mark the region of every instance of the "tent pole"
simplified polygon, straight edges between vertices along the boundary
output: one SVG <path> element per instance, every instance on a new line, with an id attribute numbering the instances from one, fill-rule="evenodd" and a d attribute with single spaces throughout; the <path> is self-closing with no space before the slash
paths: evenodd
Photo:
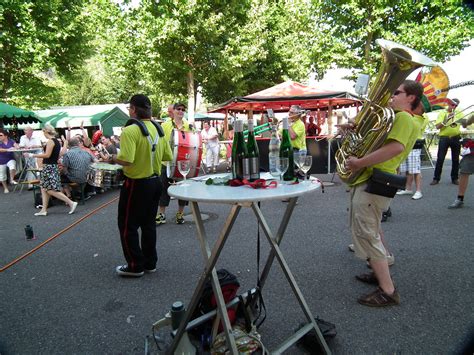
<path id="1" fill-rule="evenodd" d="M 333 120 L 332 122 L 333 109 L 332 102 L 330 99 L 328 103 L 327 121 L 328 133 L 327 131 L 328 136 L 332 134 L 332 126 Z"/>
<path id="2" fill-rule="evenodd" d="M 223 126 L 224 124 L 224 139 L 227 140 L 229 139 L 228 118 L 228 111 L 226 108 L 225 112 L 224 121 Z"/>

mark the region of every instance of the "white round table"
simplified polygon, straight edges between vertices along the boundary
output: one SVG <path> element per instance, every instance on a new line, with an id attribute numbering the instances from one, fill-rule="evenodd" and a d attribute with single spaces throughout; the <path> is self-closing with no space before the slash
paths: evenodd
<path id="1" fill-rule="evenodd" d="M 170 186 L 168 190 L 169 195 L 182 200 L 190 201 L 192 211 L 202 252 L 206 261 L 204 269 L 189 304 L 185 318 L 176 332 L 176 335 L 167 353 L 172 354 L 184 333 L 199 300 L 206 281 L 210 278 L 216 293 L 218 314 L 224 322 L 224 328 L 228 349 L 234 354 L 238 353 L 223 297 L 215 268 L 217 261 L 239 213 L 243 206 L 252 209 L 270 245 L 271 249 L 263 270 L 259 277 L 259 286 L 263 288 L 274 259 L 277 258 L 285 276 L 307 319 L 307 324 L 297 332 L 284 341 L 275 352 L 280 353 L 287 349 L 308 332 L 314 329 L 317 333 L 319 342 L 325 353 L 331 353 L 299 288 L 283 256 L 279 246 L 299 196 L 316 191 L 322 186 L 318 179 L 296 184 L 279 183 L 276 188 L 266 188 L 254 189 L 248 186 L 235 187 L 218 185 L 205 185 L 206 177 L 198 177 L 199 181 L 189 180 Z M 223 227 L 212 249 L 209 246 L 198 203 L 232 204 L 232 208 L 227 217 Z M 259 207 L 259 201 L 290 199 L 280 223 L 277 233 L 273 234 Z"/>

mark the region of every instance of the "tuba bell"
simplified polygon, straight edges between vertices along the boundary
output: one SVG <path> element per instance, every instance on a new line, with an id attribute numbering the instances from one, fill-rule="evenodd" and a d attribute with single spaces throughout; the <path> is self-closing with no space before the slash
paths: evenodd
<path id="1" fill-rule="evenodd" d="M 435 66 L 435 62 L 426 56 L 410 48 L 388 40 L 380 39 L 375 41 L 382 48 L 382 65 L 362 108 L 355 118 L 355 129 L 345 132 L 341 145 L 335 156 L 338 174 L 343 181 L 350 184 L 362 173 L 363 169 L 356 172 L 352 172 L 345 168 L 347 157 L 353 156 L 360 158 L 380 148 L 383 144 L 392 126 L 395 115 L 394 111 L 387 106 L 392 95 L 395 91 L 414 70 L 423 66 Z"/>

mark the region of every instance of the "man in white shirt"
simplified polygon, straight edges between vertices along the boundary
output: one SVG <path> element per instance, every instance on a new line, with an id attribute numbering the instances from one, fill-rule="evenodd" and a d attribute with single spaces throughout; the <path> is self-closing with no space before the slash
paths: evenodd
<path id="1" fill-rule="evenodd" d="M 206 144 L 206 166 L 208 170 L 210 174 L 211 170 L 215 173 L 219 164 L 219 143 L 218 134 L 215 128 L 211 126 L 208 122 L 204 122 L 204 130 L 201 132 L 203 143 Z"/>
<path id="2" fill-rule="evenodd" d="M 21 148 L 29 148 L 27 149 L 39 148 L 36 150 L 24 153 L 24 157 L 26 166 L 26 169 L 34 169 L 37 168 L 36 158 L 28 157 L 28 153 L 36 154 L 41 153 L 41 149 L 42 147 L 41 142 L 39 138 L 33 137 L 33 130 L 29 125 L 23 129 L 25 134 L 21 136 L 19 146 Z M 31 170 L 27 170 L 26 177 L 28 181 L 34 180 L 37 178 Z M 29 185 L 28 188 L 31 189 L 33 185 Z"/>

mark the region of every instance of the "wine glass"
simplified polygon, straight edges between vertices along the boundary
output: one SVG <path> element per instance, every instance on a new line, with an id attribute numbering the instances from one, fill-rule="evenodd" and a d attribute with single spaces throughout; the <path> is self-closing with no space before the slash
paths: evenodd
<path id="1" fill-rule="evenodd" d="M 283 176 L 286 172 L 288 169 L 289 162 L 289 158 L 285 157 L 281 157 L 280 159 L 279 157 L 279 164 L 280 176 L 280 180 L 283 180 Z"/>
<path id="2" fill-rule="evenodd" d="M 304 172 L 305 176 L 305 177 L 304 181 L 307 182 L 308 176 L 307 177 L 307 172 L 311 169 L 312 163 L 312 157 L 311 155 L 307 155 L 304 157 L 303 164 L 301 167 L 301 170 Z"/>
<path id="3" fill-rule="evenodd" d="M 180 185 L 184 186 L 188 186 L 190 185 L 186 183 L 186 175 L 189 173 L 190 169 L 190 160 L 182 160 L 178 161 L 178 169 L 180 173 L 183 177 L 184 179 L 182 184 Z"/>
<path id="4" fill-rule="evenodd" d="M 294 151 L 293 155 L 293 159 L 294 163 L 298 169 L 300 169 L 300 165 L 299 161 L 300 153 L 298 151 Z"/>
<path id="5" fill-rule="evenodd" d="M 294 163 L 297 167 L 300 171 L 301 169 L 301 168 L 304 163 L 304 159 L 306 155 L 306 152 L 304 151 L 296 151 L 298 152 L 294 152 Z"/>
<path id="6" fill-rule="evenodd" d="M 280 178 L 281 174 L 279 158 L 278 156 L 274 156 L 269 158 L 269 171 L 271 175 L 275 178 Z"/>

